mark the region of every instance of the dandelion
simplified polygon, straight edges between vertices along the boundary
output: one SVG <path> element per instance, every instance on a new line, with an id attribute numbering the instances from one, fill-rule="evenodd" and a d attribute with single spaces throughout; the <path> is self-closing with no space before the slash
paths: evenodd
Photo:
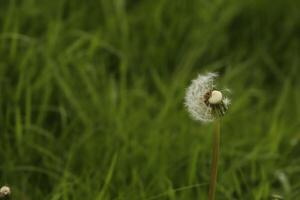
<path id="1" fill-rule="evenodd" d="M 228 108 L 230 101 L 227 97 L 224 97 L 222 91 L 216 90 L 215 80 L 218 74 L 214 73 L 208 73 L 205 75 L 198 75 L 198 77 L 192 81 L 192 83 L 187 90 L 185 98 L 185 105 L 190 114 L 195 120 L 205 122 L 211 122 L 220 117 L 224 115 Z"/>
<path id="2" fill-rule="evenodd" d="M 0 198 L 4 198 L 10 196 L 11 192 L 10 188 L 7 186 L 2 186 L 0 189 Z"/>
<path id="3" fill-rule="evenodd" d="M 224 116 L 230 104 L 230 99 L 224 96 L 223 94 L 227 90 L 219 90 L 216 88 L 215 79 L 219 76 L 215 73 L 208 73 L 205 75 L 198 75 L 198 77 L 192 81 L 191 85 L 188 87 L 185 98 L 185 105 L 192 118 L 198 121 L 205 122 L 211 122 L 215 121 L 215 128 L 213 136 L 212 153 L 212 158 L 211 171 L 209 191 L 208 198 L 210 200 L 214 200 L 216 184 L 217 180 L 217 168 L 219 156 L 220 142 L 220 117 Z"/>

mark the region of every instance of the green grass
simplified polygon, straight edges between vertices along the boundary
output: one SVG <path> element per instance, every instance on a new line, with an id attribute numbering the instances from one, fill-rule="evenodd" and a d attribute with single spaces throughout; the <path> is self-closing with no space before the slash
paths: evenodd
<path id="1" fill-rule="evenodd" d="M 233 104 L 223 121 L 221 137 L 221 153 L 216 200 L 258 200 L 271 199 L 271 195 L 276 194 L 295 200 L 300 196 L 300 92 L 300 35 L 300 5 L 298 1 L 204 0 L 101 0 L 95 1 L 63 0 L 55 1 L 27 0 L 1 0 L 0 8 L 0 185 L 8 184 L 13 189 L 13 199 L 28 200 L 163 200 L 183 200 L 206 199 L 209 179 L 212 126 L 200 124 L 191 120 L 183 105 L 185 89 L 197 74 L 209 71 L 219 71 L 221 76 L 219 84 L 232 89 Z"/>

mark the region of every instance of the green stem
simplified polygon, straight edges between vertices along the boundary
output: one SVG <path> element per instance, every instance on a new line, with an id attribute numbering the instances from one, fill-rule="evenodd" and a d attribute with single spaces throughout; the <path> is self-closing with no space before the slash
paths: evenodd
<path id="1" fill-rule="evenodd" d="M 211 173 L 209 191 L 208 200 L 214 200 L 216 187 L 217 181 L 217 170 L 219 157 L 220 145 L 220 120 L 216 120 L 213 135 L 212 154 Z"/>

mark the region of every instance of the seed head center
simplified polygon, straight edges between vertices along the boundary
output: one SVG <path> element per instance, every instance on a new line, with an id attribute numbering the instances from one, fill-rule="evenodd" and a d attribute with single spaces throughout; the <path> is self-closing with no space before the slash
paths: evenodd
<path id="1" fill-rule="evenodd" d="M 208 100 L 209 104 L 214 104 L 212 105 L 220 104 L 222 102 L 223 96 L 221 92 L 217 90 L 213 90 L 211 93 L 211 94 Z"/>

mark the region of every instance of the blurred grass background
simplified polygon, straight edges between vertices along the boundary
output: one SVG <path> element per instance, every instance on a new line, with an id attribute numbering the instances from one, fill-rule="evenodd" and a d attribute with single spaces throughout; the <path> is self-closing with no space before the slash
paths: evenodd
<path id="1" fill-rule="evenodd" d="M 57 1 L 21 0 L 0 0 L 0 168 L 0 183 L 11 185 L 14 199 L 25 200 L 77 200 L 81 199 L 110 200 L 141 200 L 160 199 L 177 200 L 206 199 L 210 164 L 211 126 L 200 124 L 191 120 L 183 105 L 185 89 L 197 74 L 209 71 L 218 71 L 221 77 L 218 85 L 231 88 L 233 103 L 223 122 L 221 156 L 217 193 L 217 200 L 259 200 L 270 199 L 276 194 L 288 199 L 295 200 L 300 197 L 300 82 L 299 78 L 300 72 L 300 2 L 292 0 L 281 1 L 237 0 L 188 0 L 100 0 L 96 1 L 62 0 Z"/>

